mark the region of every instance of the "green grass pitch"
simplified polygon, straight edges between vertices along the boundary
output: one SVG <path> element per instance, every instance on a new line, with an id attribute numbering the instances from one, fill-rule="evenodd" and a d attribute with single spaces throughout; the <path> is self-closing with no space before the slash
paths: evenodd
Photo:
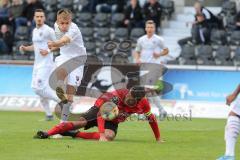
<path id="1" fill-rule="evenodd" d="M 113 160 L 181 160 L 215 160 L 216 158 L 224 153 L 224 138 L 223 140 L 225 120 L 203 119 L 192 119 L 192 121 L 166 121 L 160 122 L 161 133 L 166 142 L 162 144 L 159 144 L 155 142 L 153 134 L 147 122 L 128 122 L 120 124 L 117 137 L 115 141 L 111 142 L 85 141 L 87 140 L 66 138 L 62 139 L 52 139 L 38 140 L 32 138 L 36 131 L 40 129 L 45 130 L 58 123 L 58 121 L 51 122 L 39 121 L 44 118 L 44 113 L 22 112 L 6 112 L 0 111 L 0 160 Z M 237 145 L 236 153 L 237 159 L 240 158 L 239 149 L 239 145 Z"/>

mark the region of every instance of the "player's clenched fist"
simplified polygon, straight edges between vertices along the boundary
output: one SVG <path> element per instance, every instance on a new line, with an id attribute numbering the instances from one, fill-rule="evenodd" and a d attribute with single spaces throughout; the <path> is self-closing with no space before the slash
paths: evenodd
<path id="1" fill-rule="evenodd" d="M 23 45 L 22 44 L 19 48 L 20 51 L 27 51 L 27 47 Z"/>
<path id="2" fill-rule="evenodd" d="M 40 53 L 42 56 L 46 56 L 49 52 L 46 50 L 40 49 Z"/>
<path id="3" fill-rule="evenodd" d="M 54 42 L 52 41 L 48 41 L 48 48 L 50 49 L 54 47 Z"/>

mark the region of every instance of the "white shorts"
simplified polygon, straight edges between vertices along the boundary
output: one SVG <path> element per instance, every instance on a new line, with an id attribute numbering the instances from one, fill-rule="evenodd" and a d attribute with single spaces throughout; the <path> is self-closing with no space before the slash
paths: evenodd
<path id="1" fill-rule="evenodd" d="M 233 106 L 231 110 L 238 115 L 240 115 L 240 100 L 239 98 Z"/>
<path id="2" fill-rule="evenodd" d="M 34 89 L 42 89 L 48 86 L 49 86 L 49 78 L 54 68 L 54 66 L 50 67 L 43 67 L 35 69 L 35 68 L 33 69 L 32 80 L 31 87 Z"/>
<path id="3" fill-rule="evenodd" d="M 68 74 L 66 81 L 67 81 L 67 84 L 72 86 L 76 87 L 80 86 L 82 78 L 83 78 L 84 67 L 85 66 L 80 64 L 85 64 L 78 58 L 74 59 L 73 57 L 68 57 L 63 55 L 59 55 L 61 56 L 56 57 L 55 61 L 56 65 L 56 67 L 60 67 L 66 70 Z M 72 62 L 68 64 L 71 66 L 67 66 L 63 65 L 66 61 L 67 62 L 69 61 Z M 76 69 L 74 69 L 72 70 L 71 67 Z"/>

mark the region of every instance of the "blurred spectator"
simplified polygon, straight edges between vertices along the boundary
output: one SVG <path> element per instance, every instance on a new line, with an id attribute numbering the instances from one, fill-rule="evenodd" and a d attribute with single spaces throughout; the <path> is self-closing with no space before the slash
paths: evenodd
<path id="1" fill-rule="evenodd" d="M 144 6 L 143 12 L 144 12 L 145 19 L 146 21 L 149 20 L 153 20 L 155 22 L 156 26 L 157 27 L 155 28 L 160 27 L 161 18 L 162 8 L 160 4 L 157 0 L 148 0 L 148 1 Z"/>
<path id="2" fill-rule="evenodd" d="M 143 28 L 144 26 L 142 14 L 142 10 L 139 4 L 138 0 L 130 0 L 130 6 L 127 7 L 124 13 L 125 14 L 125 18 L 124 23 L 128 28 L 129 34 L 131 30 L 131 29 L 137 27 L 139 27 Z"/>
<path id="3" fill-rule="evenodd" d="M 197 15 L 196 13 L 196 22 L 194 26 L 193 24 L 192 31 L 192 37 L 188 37 L 180 40 L 179 39 L 178 44 L 182 47 L 186 44 L 188 43 L 193 44 L 193 43 L 198 45 L 199 44 L 209 44 L 210 42 L 210 34 L 211 30 L 210 30 L 208 22 L 205 18 L 205 17 L 202 13 L 198 13 Z"/>
<path id="4" fill-rule="evenodd" d="M 97 12 L 110 13 L 123 12 L 123 11 L 125 4 L 125 0 L 99 0 L 98 3 L 97 7 L 96 5 L 96 10 Z"/>
<path id="5" fill-rule="evenodd" d="M 236 16 L 236 30 L 240 30 L 240 11 L 239 11 Z"/>
<path id="6" fill-rule="evenodd" d="M 0 9 L 0 26 L 3 24 L 9 24 L 9 18 L 8 20 L 9 16 L 9 8 L 10 4 L 9 0 L 1 0 Z"/>
<path id="7" fill-rule="evenodd" d="M 197 18 L 196 15 L 200 13 L 202 13 L 204 16 L 206 21 L 208 22 L 209 26 L 209 27 L 214 28 L 222 28 L 222 24 L 221 20 L 219 20 L 217 16 L 216 16 L 209 10 L 203 6 L 202 5 L 198 0 L 196 3 L 195 1 L 194 7 L 196 12 L 195 19 L 197 22 Z"/>
<path id="8" fill-rule="evenodd" d="M 32 27 L 34 27 L 33 21 L 34 11 L 37 9 L 42 9 L 44 10 L 43 4 L 40 1 L 36 0 L 27 0 L 27 5 L 24 7 L 21 17 L 16 18 L 15 23 L 16 21 L 16 28 L 22 25 L 26 25 Z"/>
<path id="9" fill-rule="evenodd" d="M 24 5 L 23 6 L 23 1 L 21 0 L 12 0 L 12 3 L 9 9 L 9 19 L 11 23 L 12 27 L 13 25 L 13 29 L 15 32 L 15 19 L 21 16 L 23 11 Z"/>
<path id="10" fill-rule="evenodd" d="M 99 3 L 99 0 L 90 0 L 86 3 L 88 4 L 82 8 L 82 11 L 85 12 L 96 13 L 96 7 Z"/>
<path id="11" fill-rule="evenodd" d="M 8 26 L 4 24 L 4 25 L 1 26 L 0 39 L 0 49 L 1 53 L 9 54 L 12 50 L 13 42 L 13 37 L 11 33 L 8 29 Z"/>

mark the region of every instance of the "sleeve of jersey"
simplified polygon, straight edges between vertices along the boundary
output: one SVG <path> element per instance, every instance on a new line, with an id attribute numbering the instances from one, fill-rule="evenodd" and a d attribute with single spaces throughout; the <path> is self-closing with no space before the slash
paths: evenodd
<path id="1" fill-rule="evenodd" d="M 159 45 L 161 49 L 167 49 L 167 47 L 165 45 L 164 39 L 162 38 L 160 39 L 159 40 Z"/>
<path id="2" fill-rule="evenodd" d="M 140 39 L 138 39 L 137 42 L 135 50 L 137 52 L 141 52 L 142 49 Z"/>
<path id="3" fill-rule="evenodd" d="M 113 95 L 110 93 L 105 93 L 97 99 L 94 105 L 95 106 L 99 108 L 103 105 L 102 104 L 106 102 L 111 100 L 111 98 L 115 95 Z"/>
<path id="4" fill-rule="evenodd" d="M 105 120 L 100 116 L 99 115 L 97 119 L 98 129 L 99 133 L 104 133 L 105 129 Z"/>
<path id="5" fill-rule="evenodd" d="M 49 38 L 53 41 L 57 40 L 56 39 L 56 35 L 53 29 L 50 29 L 50 30 L 49 34 L 50 32 Z"/>
<path id="6" fill-rule="evenodd" d="M 156 140 L 159 140 L 160 138 L 160 132 L 157 121 L 155 116 L 151 113 L 148 117 L 147 115 L 148 120 L 153 132 L 154 132 L 154 133 Z"/>

